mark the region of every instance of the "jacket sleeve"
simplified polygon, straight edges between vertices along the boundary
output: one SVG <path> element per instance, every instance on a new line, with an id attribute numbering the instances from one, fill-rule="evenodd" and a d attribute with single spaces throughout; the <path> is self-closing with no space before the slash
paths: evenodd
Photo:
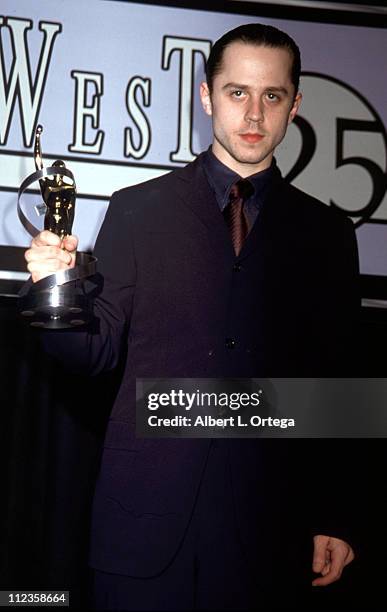
<path id="1" fill-rule="evenodd" d="M 96 276 L 85 281 L 85 288 L 91 299 L 94 292 L 96 292 L 93 309 L 95 318 L 87 329 L 81 328 L 74 330 L 47 331 L 41 332 L 44 347 L 47 352 L 65 363 L 72 369 L 80 370 L 93 375 L 114 368 L 118 363 L 125 344 L 129 327 L 136 282 L 136 270 L 133 243 L 131 237 L 131 215 L 126 199 L 120 191 L 113 195 L 95 245 L 94 254 L 98 259 Z"/>
<path id="2" fill-rule="evenodd" d="M 337 342 L 335 348 L 336 376 L 354 376 L 359 369 L 360 359 L 359 349 L 357 338 L 360 319 L 360 305 L 361 301 L 358 250 L 355 231 L 352 221 L 348 218 L 343 218 L 342 238 L 336 258 L 337 266 L 335 280 L 337 284 L 335 293 L 338 297 L 335 301 L 334 307 L 337 324 L 336 331 Z"/>

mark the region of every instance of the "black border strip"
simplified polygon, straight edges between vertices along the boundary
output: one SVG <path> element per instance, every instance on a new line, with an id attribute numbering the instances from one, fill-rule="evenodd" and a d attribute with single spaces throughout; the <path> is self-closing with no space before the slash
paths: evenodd
<path id="1" fill-rule="evenodd" d="M 110 201 L 111 195 L 107 196 L 103 196 L 92 194 L 84 194 L 77 192 L 77 199 L 83 199 L 101 201 Z M 368 219 L 362 226 L 362 227 L 369 224 L 376 225 L 387 225 L 387 220 L 372 219 Z M 18 189 L 11 187 L 4 187 L 0 186 L 0 192 L 14 193 L 18 193 Z M 28 189 L 25 193 L 31 194 L 40 195 L 40 191 L 36 189 Z"/>
<path id="2" fill-rule="evenodd" d="M 127 160 L 110 160 L 86 157 L 82 157 L 69 154 L 64 158 L 63 155 L 46 152 L 44 154 L 44 159 L 62 159 L 66 162 L 74 161 L 79 163 L 96 164 L 129 167 L 157 170 L 168 170 L 172 171 L 174 169 L 183 167 L 185 163 L 173 165 L 165 165 L 146 163 L 141 163 L 131 162 Z M 27 157 L 32 159 L 32 154 L 31 150 L 27 151 L 18 151 L 7 149 L 0 149 L 0 155 L 22 156 Z M 86 155 L 90 155 L 89 153 L 85 154 Z"/>
<path id="3" fill-rule="evenodd" d="M 371 12 L 362 12 L 358 10 L 352 12 L 342 9 L 326 9 L 306 7 L 274 5 L 269 3 L 237 1 L 229 0 L 117 0 L 103 0 L 107 2 L 125 2 L 129 4 L 134 4 L 169 7 L 210 12 L 218 12 L 258 17 L 264 17 L 277 19 L 315 22 L 366 27 L 385 28 L 387 24 L 387 17 Z"/>
<path id="4" fill-rule="evenodd" d="M 111 194 L 107 196 L 96 195 L 92 194 L 85 194 L 77 192 L 77 197 L 76 195 L 77 200 L 82 199 L 102 201 L 109 201 L 111 198 Z M 18 193 L 19 189 L 12 187 L 4 187 L 0 186 L 0 192 Z M 41 195 L 41 192 L 37 189 L 27 189 L 24 193 L 35 195 Z"/>

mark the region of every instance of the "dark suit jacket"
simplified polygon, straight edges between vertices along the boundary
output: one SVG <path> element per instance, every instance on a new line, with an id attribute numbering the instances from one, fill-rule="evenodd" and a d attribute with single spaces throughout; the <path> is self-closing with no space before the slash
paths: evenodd
<path id="1" fill-rule="evenodd" d="M 127 351 L 124 376 L 108 425 L 93 512 L 91 563 L 94 567 L 110 572 L 142 577 L 157 574 L 171 561 L 185 533 L 205 464 L 210 441 L 206 439 L 135 439 L 135 377 L 200 377 L 335 376 L 347 372 L 345 357 L 348 334 L 356 308 L 357 251 L 352 224 L 348 219 L 286 183 L 277 172 L 265 204 L 239 256 L 235 257 L 228 230 L 203 172 L 200 159 L 161 178 L 114 193 L 94 250 L 105 287 L 95 303 L 97 330 L 45 335 L 49 351 L 94 374 L 116 366 L 122 354 Z M 228 446 L 232 469 L 233 491 L 242 538 L 248 557 L 268 560 L 268 553 L 283 545 L 280 534 L 290 534 L 289 550 L 306 530 L 344 536 L 347 520 L 338 507 L 333 514 L 324 496 L 323 508 L 313 496 L 308 465 L 311 458 L 310 440 L 236 440 L 220 441 Z M 231 349 L 227 338 L 235 341 Z"/>

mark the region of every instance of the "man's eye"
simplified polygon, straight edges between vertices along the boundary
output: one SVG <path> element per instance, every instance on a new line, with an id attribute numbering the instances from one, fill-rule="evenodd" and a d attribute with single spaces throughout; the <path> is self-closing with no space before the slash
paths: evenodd
<path id="1" fill-rule="evenodd" d="M 243 93 L 243 91 L 241 90 L 236 90 L 232 91 L 232 96 L 238 98 L 242 97 Z"/>
<path id="2" fill-rule="evenodd" d="M 278 95 L 275 94 L 271 92 L 268 92 L 267 94 L 267 98 L 271 101 L 275 101 L 279 100 L 279 99 Z"/>

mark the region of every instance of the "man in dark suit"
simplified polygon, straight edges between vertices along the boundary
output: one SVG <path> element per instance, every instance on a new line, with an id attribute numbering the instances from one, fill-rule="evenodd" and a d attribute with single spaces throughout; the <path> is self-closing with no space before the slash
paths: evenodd
<path id="1" fill-rule="evenodd" d="M 213 47 L 207 65 L 207 82 L 200 85 L 203 110 L 212 117 L 214 136 L 212 147 L 192 163 L 158 179 L 117 192 L 113 196 L 95 247 L 104 287 L 95 304 L 96 322 L 88 331 L 45 333 L 46 348 L 76 368 L 83 367 L 93 374 L 116 367 L 122 357 L 126 361 L 122 382 L 108 425 L 92 513 L 91 565 L 95 570 L 96 607 L 108 609 L 242 609 L 263 605 L 269 610 L 280 583 L 287 594 L 307 580 L 307 562 L 300 563 L 313 534 L 313 570 L 320 575 L 313 584 L 326 585 L 338 579 L 344 567 L 354 559 L 345 512 L 346 505 L 334 483 L 333 475 L 321 469 L 312 488 L 304 458 L 287 440 L 140 439 L 135 436 L 135 378 L 306 376 L 336 375 L 345 351 L 347 326 L 356 311 L 357 250 L 351 221 L 284 182 L 272 156 L 302 102 L 298 87 L 300 68 L 299 50 L 290 36 L 272 27 L 252 23 L 228 32 Z M 45 231 L 34 239 L 25 256 L 34 282 L 61 268 L 73 267 L 77 241 L 73 236 L 65 238 L 62 245 L 57 237 Z"/>

